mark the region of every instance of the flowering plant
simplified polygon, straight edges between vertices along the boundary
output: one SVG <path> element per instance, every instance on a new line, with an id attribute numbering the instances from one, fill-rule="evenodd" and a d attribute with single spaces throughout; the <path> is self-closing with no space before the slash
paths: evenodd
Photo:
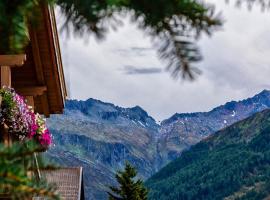
<path id="1" fill-rule="evenodd" d="M 45 120 L 41 115 L 35 114 L 31 106 L 28 106 L 25 102 L 24 98 L 16 93 L 13 88 L 2 88 L 0 91 L 0 95 L 2 99 L 0 109 L 0 122 L 3 126 L 4 123 L 8 128 L 9 133 L 14 137 L 17 137 L 21 141 L 33 139 L 41 145 L 42 147 L 47 148 L 52 142 L 52 137 L 46 125 Z"/>

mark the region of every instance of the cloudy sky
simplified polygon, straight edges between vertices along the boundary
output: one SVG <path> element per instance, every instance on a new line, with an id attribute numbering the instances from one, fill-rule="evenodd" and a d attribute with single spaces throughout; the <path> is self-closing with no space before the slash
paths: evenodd
<path id="1" fill-rule="evenodd" d="M 80 38 L 71 36 L 67 38 L 65 33 L 61 34 L 60 39 L 64 68 L 69 90 L 69 98 L 85 100 L 91 97 L 125 107 L 141 106 L 158 121 L 169 117 L 175 113 L 202 111 L 207 111 L 230 100 L 238 100 L 252 96 L 264 89 L 270 89 L 270 12 L 261 12 L 259 8 L 254 8 L 251 12 L 244 8 L 238 9 L 232 4 L 226 4 L 222 1 L 218 1 L 217 11 L 222 11 L 222 15 L 225 20 L 224 27 L 210 38 L 202 37 L 198 43 L 205 60 L 197 65 L 203 72 L 194 82 L 173 79 L 165 70 L 166 64 L 160 61 L 149 37 L 136 28 L 136 24 L 131 24 L 128 19 L 124 19 L 125 25 L 116 32 L 111 31 L 103 42 L 98 42 L 93 38 Z"/>

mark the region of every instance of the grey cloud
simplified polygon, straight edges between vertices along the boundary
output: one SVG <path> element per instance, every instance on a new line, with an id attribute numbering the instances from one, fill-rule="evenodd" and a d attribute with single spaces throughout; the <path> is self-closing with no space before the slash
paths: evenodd
<path id="1" fill-rule="evenodd" d="M 153 51 L 153 48 L 145 47 L 134 47 L 136 46 L 125 49 L 115 49 L 114 51 L 121 55 L 122 56 L 131 56 L 144 57 L 148 55 Z"/>
<path id="2" fill-rule="evenodd" d="M 144 51 L 145 52 L 154 50 L 152 49 L 154 48 L 145 47 L 131 47 L 131 50 L 139 52 Z"/>
<path id="3" fill-rule="evenodd" d="M 196 65 L 203 72 L 194 82 L 173 80 L 168 73 L 162 71 L 167 66 L 157 58 L 155 48 L 151 48 L 153 43 L 145 37 L 133 24 L 128 24 L 116 33 L 111 33 L 103 43 L 97 43 L 93 38 L 86 45 L 85 40 L 71 37 L 68 41 L 65 37 L 60 38 L 62 46 L 62 53 L 65 70 L 70 75 L 65 77 L 70 80 L 70 86 L 71 98 L 84 99 L 91 97 L 116 104 L 124 107 L 141 106 L 157 119 L 166 119 L 176 112 L 184 112 L 207 111 L 230 100 L 238 100 L 252 96 L 264 89 L 270 89 L 269 80 L 270 69 L 269 65 L 270 61 L 269 27 L 264 24 L 270 24 L 270 18 L 259 11 L 255 12 L 249 12 L 244 9 L 239 10 L 223 1 L 218 2 L 218 8 L 223 11 L 226 22 L 222 31 L 215 33 L 212 38 L 202 37 L 198 44 L 205 59 Z M 64 45 L 65 41 L 69 45 Z M 214 2 L 218 1 L 208 0 Z"/>
<path id="4" fill-rule="evenodd" d="M 162 73 L 162 69 L 157 67 L 148 67 L 150 68 L 142 67 L 138 67 L 130 65 L 125 65 L 123 69 L 120 69 L 126 74 L 131 75 L 148 74 L 155 74 Z"/>

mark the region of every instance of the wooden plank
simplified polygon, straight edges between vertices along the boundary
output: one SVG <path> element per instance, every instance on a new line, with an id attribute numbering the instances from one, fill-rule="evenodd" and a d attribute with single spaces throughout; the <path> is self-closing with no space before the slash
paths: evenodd
<path id="1" fill-rule="evenodd" d="M 34 97 L 32 96 L 25 96 L 26 101 L 28 105 L 29 106 L 30 106 L 34 109 L 35 104 L 34 103 Z"/>
<path id="2" fill-rule="evenodd" d="M 42 106 L 43 114 L 46 116 L 44 117 L 49 117 L 50 115 L 50 109 L 48 101 L 48 98 L 46 93 L 44 93 L 40 98 Z"/>
<path id="3" fill-rule="evenodd" d="M 12 66 L 10 67 L 17 66 L 22 66 L 24 63 L 26 59 L 26 55 L 25 54 L 21 54 L 19 55 L 0 55 L 0 66 Z"/>
<path id="4" fill-rule="evenodd" d="M 54 10 L 53 6 L 49 6 L 48 9 L 49 13 L 52 23 L 52 28 L 55 47 L 57 63 L 58 67 L 58 72 L 60 79 L 60 84 L 62 92 L 62 96 L 64 102 L 67 96 L 68 96 L 67 91 L 65 79 L 63 67 L 61 53 L 59 39 L 58 34 L 57 27 Z"/>
<path id="5" fill-rule="evenodd" d="M 50 93 L 48 93 L 48 99 L 50 106 L 50 111 L 52 111 L 51 107 L 54 106 L 51 104 L 56 104 L 59 109 L 58 109 L 60 112 L 63 111 L 64 105 L 64 100 L 60 77 L 57 60 L 56 55 L 57 57 L 56 48 L 54 41 L 53 29 L 57 28 L 53 26 L 48 7 L 43 7 L 43 14 L 45 22 L 45 27 L 48 40 L 46 44 L 47 46 L 46 50 L 50 51 L 43 56 L 49 56 L 50 64 L 51 65 L 46 65 L 48 71 L 49 70 L 51 75 L 44 78 L 48 80 L 53 80 L 53 82 L 50 82 L 47 81 L 48 83 L 48 90 L 52 90 L 56 94 Z M 52 97 L 57 97 L 57 98 L 52 101 Z M 46 74 L 46 69 L 44 69 L 44 74 Z M 51 86 L 50 87 L 50 83 L 53 85 Z"/>
<path id="6" fill-rule="evenodd" d="M 37 77 L 38 84 L 44 84 L 45 82 L 44 76 L 43 73 L 43 66 L 41 61 L 40 52 L 40 48 L 38 42 L 36 30 L 34 28 L 30 28 L 30 34 L 32 50 L 34 61 L 36 73 L 36 77 Z"/>
<path id="7" fill-rule="evenodd" d="M 44 94 L 47 90 L 47 87 L 45 86 L 33 86 L 29 87 L 21 87 L 23 88 L 17 87 L 16 90 L 20 95 L 27 96 L 31 96 L 35 97 L 36 96 L 40 96 Z"/>
<path id="8" fill-rule="evenodd" d="M 41 60 L 40 51 L 40 47 L 38 42 L 37 33 L 36 29 L 32 28 L 31 27 L 30 32 L 31 42 L 33 55 L 35 66 L 36 74 L 38 83 L 44 85 L 45 83 L 45 81 L 43 69 L 44 67 Z M 39 100 L 41 102 L 41 106 L 40 109 L 42 109 L 42 113 L 47 117 L 51 116 L 50 115 L 49 105 L 48 101 L 47 97 L 48 98 L 46 93 L 43 93 L 40 97 L 36 98 L 35 99 L 35 100 Z"/>
<path id="9" fill-rule="evenodd" d="M 11 70 L 9 66 L 1 66 L 1 88 L 5 86 L 7 87 L 11 87 Z"/>

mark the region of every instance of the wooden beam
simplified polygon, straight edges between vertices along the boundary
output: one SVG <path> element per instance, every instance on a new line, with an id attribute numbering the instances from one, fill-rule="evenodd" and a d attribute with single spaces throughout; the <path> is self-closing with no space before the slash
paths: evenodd
<path id="1" fill-rule="evenodd" d="M 32 96 L 25 96 L 26 101 L 28 105 L 32 107 L 34 110 L 34 97 Z"/>
<path id="2" fill-rule="evenodd" d="M 37 80 L 38 82 L 38 84 L 43 85 L 45 84 L 45 80 L 44 76 L 43 67 L 44 67 L 41 60 L 40 49 L 37 36 L 37 32 L 35 28 L 31 27 L 30 29 L 30 33 L 32 49 L 35 66 Z M 51 116 L 50 115 L 48 99 L 46 92 L 44 91 L 42 95 L 36 96 L 35 95 L 35 99 L 37 98 L 41 103 L 41 105 L 42 113 L 47 117 Z M 47 91 L 47 88 L 46 89 Z"/>
<path id="3" fill-rule="evenodd" d="M 47 87 L 45 86 L 33 86 L 31 87 L 26 87 L 20 88 L 16 88 L 16 90 L 20 95 L 27 96 L 32 96 L 34 97 L 43 95 L 47 90 Z"/>
<path id="4" fill-rule="evenodd" d="M 48 98 L 46 93 L 45 93 L 41 96 L 40 97 L 40 98 L 42 106 L 43 112 L 45 116 L 45 117 L 49 117 L 50 116 L 50 112 L 49 107 Z"/>
<path id="5" fill-rule="evenodd" d="M 22 66 L 24 63 L 26 59 L 26 55 L 25 54 L 21 54 L 19 55 L 0 55 L 0 66 L 11 66 L 9 67 L 18 66 Z"/>
<path id="6" fill-rule="evenodd" d="M 7 87 L 11 87 L 11 68 L 8 66 L 1 66 L 1 88 L 5 86 Z"/>
<path id="7" fill-rule="evenodd" d="M 52 80 L 54 80 L 56 85 L 55 92 L 57 93 L 57 97 L 59 98 L 54 99 L 58 101 L 57 104 L 62 106 L 63 108 L 64 106 L 64 102 L 65 98 L 63 95 L 62 87 L 61 84 L 61 80 L 60 75 L 58 62 L 56 48 L 60 48 L 55 45 L 55 39 L 56 35 L 54 35 L 53 29 L 55 29 L 58 27 L 54 27 L 52 21 L 50 14 L 49 7 L 43 7 L 43 12 L 45 20 L 48 38 L 48 42 L 50 55 L 52 64 Z"/>
<path id="8" fill-rule="evenodd" d="M 32 27 L 30 27 L 29 30 L 31 41 L 32 50 L 34 62 L 35 64 L 36 75 L 38 83 L 39 84 L 44 84 L 45 82 L 43 71 L 43 66 L 41 61 L 40 52 L 40 48 L 38 42 L 36 30 Z"/>
<path id="9" fill-rule="evenodd" d="M 54 41 L 56 53 L 56 58 L 58 66 L 58 70 L 60 81 L 61 88 L 62 92 L 62 96 L 64 102 L 65 101 L 67 96 L 68 96 L 65 79 L 63 67 L 61 53 L 59 39 L 58 35 L 57 26 L 56 22 L 54 9 L 53 6 L 49 6 L 48 9 L 52 24 L 52 30 L 54 37 Z"/>

